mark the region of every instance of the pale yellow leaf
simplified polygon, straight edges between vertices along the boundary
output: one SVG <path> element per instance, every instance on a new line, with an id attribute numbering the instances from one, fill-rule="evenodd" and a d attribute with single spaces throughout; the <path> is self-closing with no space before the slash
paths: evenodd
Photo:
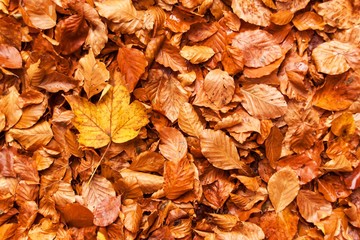
<path id="1" fill-rule="evenodd" d="M 79 143 L 89 147 L 99 148 L 108 144 L 112 141 L 116 143 L 122 143 L 131 140 L 137 136 L 141 127 L 145 126 L 148 122 L 148 120 L 145 108 L 140 102 L 135 101 L 130 104 L 130 96 L 128 90 L 123 85 L 119 85 L 109 90 L 109 92 L 95 105 L 87 100 L 78 96 L 66 96 L 66 99 L 70 104 L 75 115 L 74 125 L 79 131 Z"/>
<path id="2" fill-rule="evenodd" d="M 134 6 L 133 5 L 131 0 L 108 0 L 100 2 L 95 2 L 95 5 L 100 15 L 111 21 L 119 23 L 120 22 L 128 22 L 137 17 L 137 12 Z"/>
<path id="3" fill-rule="evenodd" d="M 209 47 L 205 46 L 185 46 L 181 49 L 180 54 L 181 56 L 188 60 L 193 64 L 198 64 L 206 61 L 210 59 L 215 53 L 213 49 Z"/>
<path id="4" fill-rule="evenodd" d="M 325 163 L 322 167 L 322 169 L 323 169 L 330 172 L 352 172 L 353 170 L 351 162 L 343 155 L 341 155 Z"/>
<path id="5" fill-rule="evenodd" d="M 268 190 L 270 199 L 276 211 L 276 212 L 280 212 L 293 201 L 296 197 L 300 188 L 298 177 L 295 171 L 289 168 L 283 168 L 275 173 L 271 176 L 268 182 Z"/>

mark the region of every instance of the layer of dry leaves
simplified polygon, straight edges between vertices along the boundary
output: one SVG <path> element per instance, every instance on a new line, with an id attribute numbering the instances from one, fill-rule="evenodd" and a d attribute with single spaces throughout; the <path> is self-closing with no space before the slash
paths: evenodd
<path id="1" fill-rule="evenodd" d="M 360 239 L 360 138 L 360 1 L 353 0 L 83 0 L 0 0 L 0 123 L 1 137 L 0 166 L 0 239 L 248 239 Z"/>

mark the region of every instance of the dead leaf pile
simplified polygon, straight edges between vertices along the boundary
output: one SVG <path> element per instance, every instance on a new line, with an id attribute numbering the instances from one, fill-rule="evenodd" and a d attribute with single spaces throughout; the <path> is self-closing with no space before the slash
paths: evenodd
<path id="1" fill-rule="evenodd" d="M 360 239 L 360 1 L 342 0 L 312 1 L 306 0 L 157 0 L 0 0 L 0 239 L 205 239 Z"/>

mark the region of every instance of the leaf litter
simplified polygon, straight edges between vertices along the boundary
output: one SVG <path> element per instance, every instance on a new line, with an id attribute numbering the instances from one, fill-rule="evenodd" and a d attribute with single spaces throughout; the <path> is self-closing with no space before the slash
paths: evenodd
<path id="1" fill-rule="evenodd" d="M 344 239 L 359 239 L 360 225 L 360 63 L 360 2 L 347 0 L 309 1 L 291 0 L 157 0 L 98 0 L 92 1 L 58 0 L 0 1 L 0 114 L 1 146 L 0 153 L 0 239 Z"/>

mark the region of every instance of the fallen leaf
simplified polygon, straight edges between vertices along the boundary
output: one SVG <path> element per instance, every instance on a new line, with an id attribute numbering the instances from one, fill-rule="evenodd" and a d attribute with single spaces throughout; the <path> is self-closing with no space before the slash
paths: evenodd
<path id="1" fill-rule="evenodd" d="M 215 53 L 212 48 L 204 46 L 185 46 L 181 49 L 180 54 L 181 56 L 188 60 L 193 64 L 198 64 L 206 61 L 210 59 Z"/>
<path id="2" fill-rule="evenodd" d="M 14 126 L 20 119 L 22 115 L 22 111 L 17 104 L 18 99 L 19 95 L 18 90 L 14 87 L 16 86 L 11 86 L 8 90 L 7 94 L 0 99 L 0 110 L 5 116 L 6 121 L 5 130 L 8 130 Z"/>
<path id="3" fill-rule="evenodd" d="M 285 114 L 287 108 L 287 104 L 283 96 L 276 88 L 263 84 L 256 84 L 252 85 L 248 85 L 241 88 L 241 92 L 243 95 L 242 106 L 253 116 L 262 119 L 275 118 L 279 117 Z"/>
<path id="4" fill-rule="evenodd" d="M 239 48 L 243 52 L 244 60 L 244 65 L 248 67 L 262 67 L 267 65 L 273 62 L 278 59 L 282 56 L 282 52 L 280 46 L 276 43 L 274 38 L 271 34 L 266 31 L 262 30 L 248 30 L 237 34 L 232 41 L 232 46 Z"/>
<path id="5" fill-rule="evenodd" d="M 302 217 L 307 221 L 311 223 L 317 223 L 323 219 L 331 215 L 332 211 L 332 207 L 330 203 L 324 199 L 324 197 L 318 193 L 308 190 L 300 190 L 298 195 L 297 198 L 297 204 L 299 208 L 299 211 Z"/>
<path id="6" fill-rule="evenodd" d="M 174 128 L 166 127 L 162 127 L 159 131 L 161 143 L 160 142 L 159 148 L 162 155 L 167 159 L 173 162 L 178 162 L 185 157 L 188 148 L 187 143 L 185 138 L 182 134 L 181 132 Z"/>
<path id="7" fill-rule="evenodd" d="M 42 0 L 38 1 L 32 0 L 25 0 L 21 2 L 21 6 L 20 10 L 23 16 L 25 23 L 31 27 L 35 27 L 43 30 L 53 28 L 56 24 L 57 15 L 56 12 L 56 3 L 50 0 Z"/>
<path id="8" fill-rule="evenodd" d="M 0 44 L 0 57 L 1 67 L 13 69 L 21 68 L 22 66 L 22 60 L 21 56 L 19 52 L 15 47 L 7 45 L 8 44 Z"/>
<path id="9" fill-rule="evenodd" d="M 283 168 L 275 173 L 271 176 L 268 182 L 268 187 L 269 197 L 273 206 L 274 206 L 276 212 L 279 213 L 291 203 L 296 197 L 300 188 L 298 177 L 296 173 L 292 169 L 288 168 Z"/>
<path id="10" fill-rule="evenodd" d="M 74 124 L 76 128 L 80 131 L 79 139 L 79 143 L 90 147 L 99 148 L 105 146 L 111 142 L 120 143 L 128 141 L 136 137 L 141 127 L 145 126 L 149 122 L 144 108 L 142 104 L 136 101 L 130 104 L 130 97 L 127 89 L 123 86 L 117 86 L 110 89 L 108 93 L 95 105 L 78 96 L 66 96 L 67 101 L 69 102 L 75 115 Z"/>
<path id="11" fill-rule="evenodd" d="M 106 85 L 106 81 L 108 81 L 110 76 L 109 72 L 106 68 L 105 64 L 96 59 L 92 50 L 90 49 L 88 53 L 83 57 L 79 60 L 79 66 L 75 74 L 75 79 L 77 79 L 84 82 L 84 89 L 89 99 L 103 90 Z"/>
<path id="12" fill-rule="evenodd" d="M 191 104 L 186 102 L 180 108 L 178 120 L 178 123 L 181 130 L 190 135 L 199 138 L 204 128 L 200 121 L 199 117 Z"/>
<path id="13" fill-rule="evenodd" d="M 241 19 L 249 23 L 257 25 L 264 27 L 266 27 L 271 24 L 270 23 L 271 11 L 263 5 L 262 1 L 260 0 L 251 1 L 249 0 L 243 0 L 239 1 L 233 1 L 231 6 L 235 14 Z"/>
<path id="14" fill-rule="evenodd" d="M 129 91 L 132 92 L 137 84 L 141 76 L 145 71 L 145 69 L 148 64 L 147 60 L 142 52 L 136 49 L 132 48 L 123 47 L 119 49 L 117 57 L 118 64 L 120 69 L 121 73 L 123 73 L 125 77 L 126 85 Z"/>
<path id="15" fill-rule="evenodd" d="M 300 31 L 309 30 L 307 29 L 319 30 L 323 30 L 325 26 L 325 24 L 321 16 L 320 16 L 314 12 L 306 12 L 296 16 L 292 21 L 295 27 Z"/>
<path id="16" fill-rule="evenodd" d="M 235 145 L 227 135 L 220 130 L 216 131 L 208 129 L 201 132 L 200 139 L 201 151 L 206 158 L 208 159 L 211 164 L 220 169 L 226 170 L 233 169 L 238 169 L 242 171 L 246 172 L 247 170 L 246 164 L 240 160 L 239 154 Z"/>
<path id="17" fill-rule="evenodd" d="M 7 134 L 16 140 L 26 149 L 30 150 L 34 150 L 39 148 L 42 146 L 44 146 L 49 143 L 53 136 L 53 133 L 51 129 L 50 125 L 47 121 L 43 121 L 43 122 L 37 124 L 30 128 L 24 129 L 10 129 Z"/>

